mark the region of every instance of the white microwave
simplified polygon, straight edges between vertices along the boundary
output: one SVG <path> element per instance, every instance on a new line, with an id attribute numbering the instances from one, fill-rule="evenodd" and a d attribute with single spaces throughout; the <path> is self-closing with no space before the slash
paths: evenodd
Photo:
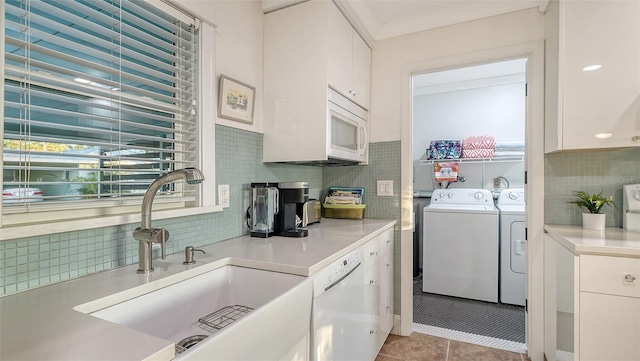
<path id="1" fill-rule="evenodd" d="M 339 160 L 359 163 L 367 161 L 368 134 L 367 133 L 367 118 L 368 114 L 367 110 L 361 107 L 345 96 L 328 87 L 328 132 L 327 136 L 328 142 L 327 148 L 328 158 Z"/>

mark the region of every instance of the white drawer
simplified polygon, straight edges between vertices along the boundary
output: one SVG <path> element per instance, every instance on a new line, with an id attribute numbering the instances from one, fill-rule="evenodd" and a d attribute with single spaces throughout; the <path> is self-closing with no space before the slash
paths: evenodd
<path id="1" fill-rule="evenodd" d="M 365 301 L 365 306 L 364 310 L 366 314 L 376 314 L 380 304 L 380 295 L 382 282 L 381 277 L 379 263 L 377 263 L 372 267 L 371 267 L 365 271 L 364 279 Z"/>
<path id="2" fill-rule="evenodd" d="M 392 228 L 380 234 L 369 241 L 362 246 L 363 262 L 364 269 L 366 270 L 374 264 L 380 259 L 384 256 L 389 249 L 388 245 L 391 245 Z"/>
<path id="3" fill-rule="evenodd" d="M 580 290 L 583 291 L 640 298 L 640 258 L 631 258 L 602 256 L 584 255 L 580 257 Z"/>

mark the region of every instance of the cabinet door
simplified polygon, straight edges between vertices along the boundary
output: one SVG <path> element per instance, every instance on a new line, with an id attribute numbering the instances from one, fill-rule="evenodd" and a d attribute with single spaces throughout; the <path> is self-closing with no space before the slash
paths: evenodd
<path id="1" fill-rule="evenodd" d="M 640 146 L 640 140 L 634 141 L 633 136 L 640 136 L 640 1 L 562 1 L 560 15 L 560 57 L 562 103 L 562 149 L 582 149 L 633 146 Z M 600 69 L 592 71 L 583 71 L 584 67 L 600 64 Z M 595 137 L 600 133 L 604 136 L 611 134 L 606 138 Z"/>
<path id="2" fill-rule="evenodd" d="M 394 255 L 391 241 L 390 240 L 386 247 L 386 252 L 385 256 L 381 261 L 381 281 L 382 279 L 381 290 L 380 315 L 381 315 L 380 329 L 381 345 L 387 337 L 393 326 L 393 301 L 394 293 L 393 272 L 394 274 L 393 259 Z"/>
<path id="3" fill-rule="evenodd" d="M 365 326 L 363 330 L 365 339 L 365 352 L 366 360 L 374 360 L 379 350 L 379 344 L 378 346 L 380 324 L 381 320 L 379 311 L 380 307 L 381 287 L 381 281 L 380 266 L 384 260 L 379 260 L 369 268 L 365 270 L 364 286 L 365 290 L 365 303 L 364 312 Z M 378 239 L 375 239 L 369 242 L 374 242 Z"/>
<path id="4" fill-rule="evenodd" d="M 327 47 L 328 55 L 327 63 L 328 75 L 328 83 L 336 90 L 346 96 L 351 97 L 350 93 L 352 80 L 352 35 L 353 29 L 346 19 L 333 3 L 329 3 L 329 12 L 328 43 Z"/>
<path id="5" fill-rule="evenodd" d="M 354 29 L 352 32 L 352 42 L 353 46 L 352 51 L 352 87 L 353 93 L 351 94 L 354 101 L 366 109 L 369 109 L 370 101 L 370 89 L 371 67 L 371 50 L 365 42 Z"/>
<path id="6" fill-rule="evenodd" d="M 587 292 L 580 292 L 580 331 L 579 336 L 580 360 L 584 361 L 597 360 L 614 360 L 619 361 L 630 360 L 640 360 L 640 309 L 640 299 L 636 298 L 593 293 Z"/>

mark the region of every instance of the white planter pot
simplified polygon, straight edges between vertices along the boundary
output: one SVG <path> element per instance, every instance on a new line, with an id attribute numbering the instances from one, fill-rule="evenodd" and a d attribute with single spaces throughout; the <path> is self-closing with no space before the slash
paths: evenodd
<path id="1" fill-rule="evenodd" d="M 604 230 L 605 226 L 606 214 L 602 213 L 595 214 L 589 213 L 582 213 L 582 222 L 583 228 L 587 229 L 598 230 Z"/>

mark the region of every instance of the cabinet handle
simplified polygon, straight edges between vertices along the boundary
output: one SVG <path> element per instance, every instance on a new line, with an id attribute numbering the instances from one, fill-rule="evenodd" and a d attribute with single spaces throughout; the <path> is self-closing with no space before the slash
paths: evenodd
<path id="1" fill-rule="evenodd" d="M 370 252 L 370 256 L 374 256 L 377 255 L 377 252 Z"/>
<path id="2" fill-rule="evenodd" d="M 624 278 L 626 282 L 631 283 L 635 283 L 636 281 L 636 277 L 630 274 L 626 274 Z"/>
<path id="3" fill-rule="evenodd" d="M 378 332 L 375 330 L 371 330 L 369 331 L 370 335 L 376 334 Z"/>
<path id="4" fill-rule="evenodd" d="M 369 283 L 371 284 L 375 284 L 378 282 L 375 280 L 370 280 Z"/>
<path id="5" fill-rule="evenodd" d="M 630 139 L 634 142 L 639 142 L 640 140 L 640 136 L 634 136 Z"/>

